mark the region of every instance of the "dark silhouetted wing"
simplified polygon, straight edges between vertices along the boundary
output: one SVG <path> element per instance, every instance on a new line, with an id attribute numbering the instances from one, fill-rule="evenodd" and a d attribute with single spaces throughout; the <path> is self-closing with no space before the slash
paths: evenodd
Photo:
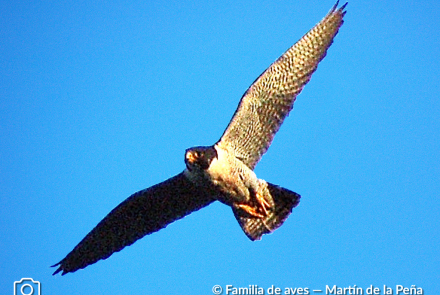
<path id="1" fill-rule="evenodd" d="M 146 235 L 162 229 L 172 222 L 208 205 L 214 201 L 212 197 L 202 190 L 194 186 L 182 172 L 170 179 L 151 187 L 133 194 L 114 209 L 60 262 L 53 266 L 59 266 L 54 275 L 62 271 L 62 275 L 81 269 L 102 259 L 106 259 L 115 252 L 120 250 Z"/>
<path id="2" fill-rule="evenodd" d="M 241 160 L 252 170 L 270 146 L 274 136 L 293 107 L 296 97 L 310 79 L 318 64 L 324 57 L 334 38 L 343 22 L 344 11 L 346 4 L 338 9 L 336 4 L 321 21 L 271 65 L 266 71 L 262 73 L 244 94 L 232 119 L 218 143 L 235 152 L 235 156 Z"/>

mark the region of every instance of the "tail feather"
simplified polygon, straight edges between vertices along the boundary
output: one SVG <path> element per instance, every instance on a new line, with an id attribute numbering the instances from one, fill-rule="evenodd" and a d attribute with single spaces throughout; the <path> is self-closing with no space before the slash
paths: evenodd
<path id="1" fill-rule="evenodd" d="M 236 218 L 244 232 L 252 241 L 261 239 L 262 235 L 271 233 L 281 226 L 290 214 L 293 208 L 299 204 L 300 199 L 300 195 L 292 191 L 270 183 L 268 183 L 268 190 L 273 200 L 274 206 L 269 210 L 268 215 L 263 218 L 252 216 L 240 208 L 233 206 L 233 211 Z"/>

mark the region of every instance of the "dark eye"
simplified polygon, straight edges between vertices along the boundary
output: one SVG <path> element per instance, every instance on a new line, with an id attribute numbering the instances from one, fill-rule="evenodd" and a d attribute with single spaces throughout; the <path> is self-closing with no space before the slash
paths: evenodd
<path id="1" fill-rule="evenodd" d="M 195 150 L 194 156 L 197 158 L 201 157 L 200 156 L 200 152 L 196 151 Z"/>

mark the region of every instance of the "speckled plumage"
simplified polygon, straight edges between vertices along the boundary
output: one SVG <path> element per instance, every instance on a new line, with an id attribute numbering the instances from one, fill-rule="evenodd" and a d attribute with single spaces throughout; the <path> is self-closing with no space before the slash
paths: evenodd
<path id="1" fill-rule="evenodd" d="M 256 240 L 280 227 L 299 202 L 300 196 L 293 192 L 257 178 L 253 170 L 270 145 L 274 136 L 293 107 L 296 97 L 310 79 L 318 64 L 324 57 L 342 23 L 346 4 L 339 8 L 337 2 L 324 19 L 320 22 L 262 73 L 244 94 L 232 119 L 220 140 L 214 146 L 190 148 L 185 153 L 186 169 L 181 173 L 159 184 L 133 194 L 114 209 L 63 259 L 54 266 L 59 266 L 53 274 L 74 272 L 109 256 L 148 234 L 158 231 L 175 221 L 218 200 L 232 207 L 233 213 L 246 235 L 252 240 Z"/>
<path id="2" fill-rule="evenodd" d="M 346 4 L 338 9 L 336 4 L 323 19 L 295 44 L 290 48 L 259 76 L 244 94 L 234 115 L 223 135 L 220 142 L 231 147 L 234 151 L 236 156 L 253 169 L 270 145 L 275 134 L 293 107 L 295 99 L 309 80 L 320 62 L 324 57 L 340 27 L 343 23 L 344 9 Z"/>

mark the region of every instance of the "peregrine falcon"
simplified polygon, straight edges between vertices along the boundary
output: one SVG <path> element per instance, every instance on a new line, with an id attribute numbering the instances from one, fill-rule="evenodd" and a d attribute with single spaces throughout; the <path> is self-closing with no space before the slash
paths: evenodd
<path id="1" fill-rule="evenodd" d="M 334 38 L 342 24 L 347 3 L 338 8 L 338 1 L 325 17 L 260 75 L 244 94 L 228 126 L 218 142 L 211 146 L 194 147 L 186 150 L 184 160 L 187 167 L 183 172 L 163 182 L 133 194 L 110 212 L 68 255 L 53 267 L 59 266 L 53 274 L 74 272 L 109 256 L 147 235 L 164 228 L 169 224 L 218 200 L 231 207 L 237 221 L 250 240 L 258 240 L 264 235 L 272 232 L 282 225 L 293 209 L 299 204 L 300 196 L 296 193 L 258 178 L 253 170 L 258 162 L 269 147 L 277 131 L 293 107 L 294 101 L 317 68 L 318 64 L 324 57 Z"/>

